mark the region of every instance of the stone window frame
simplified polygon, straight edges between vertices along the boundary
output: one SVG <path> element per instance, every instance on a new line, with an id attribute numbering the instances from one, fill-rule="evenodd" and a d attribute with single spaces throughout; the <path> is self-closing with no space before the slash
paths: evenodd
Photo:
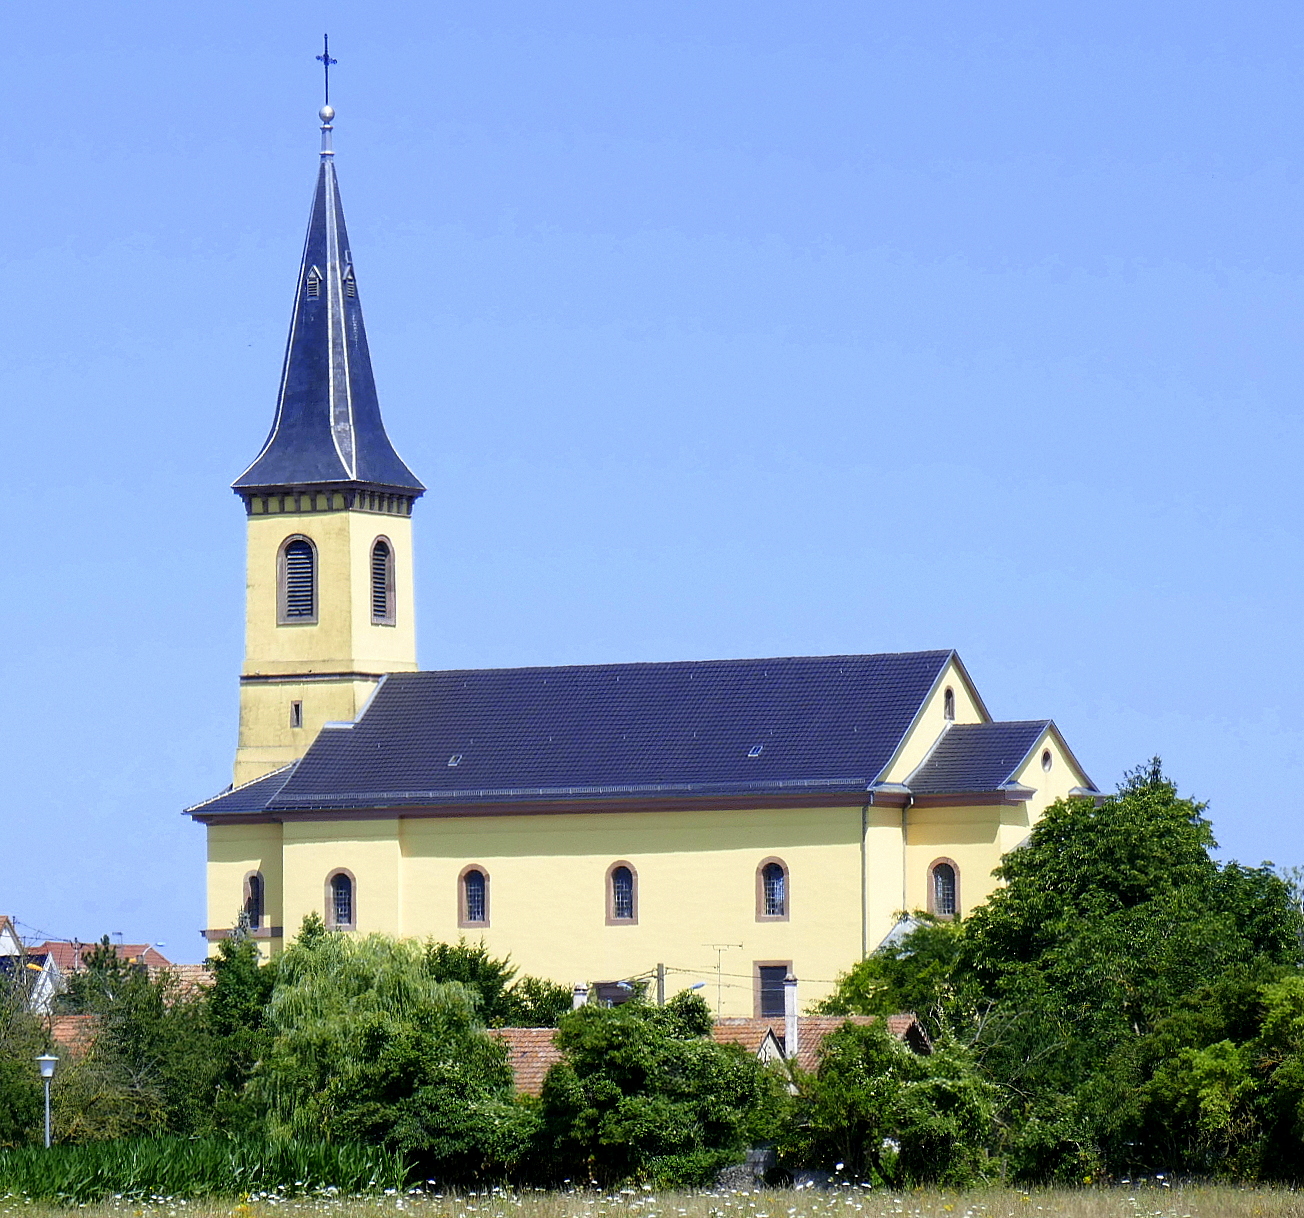
<path id="1" fill-rule="evenodd" d="M 637 868 L 628 860 L 618 859 L 610 864 L 606 871 L 604 884 L 605 892 L 605 925 L 610 926 L 626 926 L 637 925 L 639 921 L 639 880 Z M 631 875 L 631 894 L 632 918 L 616 918 L 615 910 L 614 875 L 617 869 L 625 867 Z"/>
<path id="2" fill-rule="evenodd" d="M 790 920 L 791 908 L 791 871 L 785 860 L 777 856 L 766 856 L 757 866 L 755 874 L 755 921 L 760 922 L 785 922 Z M 765 869 L 771 865 L 777 865 L 782 869 L 784 880 L 784 912 L 778 915 L 766 913 L 765 887 L 764 876 Z"/>
<path id="3" fill-rule="evenodd" d="M 336 867 L 331 870 L 326 877 L 324 885 L 324 892 L 326 916 L 325 922 L 328 929 L 342 931 L 351 931 L 357 929 L 358 919 L 358 885 L 355 875 L 347 867 Z M 351 893 L 350 906 L 352 921 L 346 924 L 335 921 L 335 905 L 334 880 L 339 876 L 344 876 L 349 880 Z"/>
<path id="4" fill-rule="evenodd" d="M 462 868 L 457 877 L 458 926 L 461 929 L 479 929 L 488 928 L 491 924 L 491 880 L 489 868 L 477 863 L 471 863 Z M 472 921 L 468 915 L 468 905 L 466 893 L 466 879 L 471 872 L 477 872 L 484 878 L 484 920 Z"/>
<path id="5" fill-rule="evenodd" d="M 927 871 L 927 912 L 943 920 L 950 920 L 957 916 L 962 908 L 961 899 L 961 869 L 954 859 L 943 856 L 935 859 L 929 864 Z M 948 865 L 953 872 L 955 883 L 955 910 L 951 913 L 941 913 L 936 906 L 936 888 L 934 874 L 938 865 Z"/>

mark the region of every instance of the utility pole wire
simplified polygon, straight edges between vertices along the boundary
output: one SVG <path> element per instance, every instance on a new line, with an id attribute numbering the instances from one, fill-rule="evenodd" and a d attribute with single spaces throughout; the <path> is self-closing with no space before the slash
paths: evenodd
<path id="1" fill-rule="evenodd" d="M 721 1011 L 723 985 L 722 962 L 722 954 L 724 950 L 737 949 L 742 950 L 743 944 L 709 944 L 704 946 L 716 951 L 717 957 L 716 971 L 717 975 L 717 995 L 716 1018 L 720 1019 Z"/>

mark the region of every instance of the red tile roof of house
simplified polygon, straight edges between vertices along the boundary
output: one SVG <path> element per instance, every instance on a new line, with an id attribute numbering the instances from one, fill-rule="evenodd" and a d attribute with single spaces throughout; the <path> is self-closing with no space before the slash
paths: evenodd
<path id="1" fill-rule="evenodd" d="M 544 1078 L 551 1066 L 562 1059 L 562 1053 L 554 1043 L 556 1028 L 499 1028 L 490 1030 L 490 1035 L 503 1042 L 507 1047 L 517 1093 L 538 1097 L 541 1093 Z"/>
<path id="2" fill-rule="evenodd" d="M 63 941 L 48 941 L 27 949 L 29 956 L 50 955 L 62 973 L 81 971 L 85 966 L 84 960 L 98 944 Z M 119 957 L 129 963 L 144 962 L 149 969 L 175 968 L 170 961 L 149 944 L 114 944 L 114 949 Z"/>
<path id="3" fill-rule="evenodd" d="M 556 1028 L 496 1028 L 488 1033 L 506 1045 L 518 1093 L 537 1097 L 541 1094 L 544 1079 L 551 1066 L 563 1059 L 563 1054 L 554 1042 Z M 725 1018 L 714 1023 L 712 1035 L 717 1044 L 737 1043 L 753 1055 L 757 1053 L 767 1033 L 773 1031 L 779 1045 L 783 1046 L 785 1027 L 783 1019 Z M 800 1016 L 799 1021 L 799 1044 L 797 1064 L 807 1071 L 815 1070 L 820 1047 L 827 1036 L 847 1022 L 861 1026 L 875 1023 L 879 1017 L 861 1016 Z M 914 1014 L 900 1014 L 887 1017 L 888 1031 L 898 1039 L 905 1041 L 918 1051 L 927 1051 L 930 1042 Z"/>
<path id="4" fill-rule="evenodd" d="M 877 1022 L 878 1016 L 799 1016 L 798 1021 L 798 1050 L 796 1064 L 804 1070 L 812 1071 L 816 1068 L 819 1052 L 825 1038 L 847 1022 L 861 1027 Z M 785 1020 L 781 1018 L 722 1018 L 714 1024 L 712 1034 L 717 1043 L 737 1043 L 755 1055 L 768 1033 L 772 1031 L 780 1047 L 785 1043 Z M 930 1042 L 914 1014 L 899 1014 L 887 1017 L 887 1028 L 896 1039 L 905 1041 L 918 1051 L 924 1051 Z"/>

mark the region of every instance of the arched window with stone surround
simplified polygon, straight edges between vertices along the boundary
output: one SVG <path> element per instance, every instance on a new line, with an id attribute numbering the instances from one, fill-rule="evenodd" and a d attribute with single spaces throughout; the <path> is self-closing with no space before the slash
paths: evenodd
<path id="1" fill-rule="evenodd" d="M 489 923 L 489 879 L 486 869 L 473 865 L 465 868 L 459 877 L 459 927 L 487 927 Z"/>
<path id="2" fill-rule="evenodd" d="M 262 874 L 256 871 L 250 873 L 245 879 L 244 910 L 245 921 L 249 929 L 258 930 L 261 926 L 264 914 L 265 886 Z"/>
<path id="3" fill-rule="evenodd" d="M 788 921 L 790 900 L 789 870 L 783 860 L 776 857 L 763 859 L 758 866 L 756 881 L 756 921 Z"/>
<path id="4" fill-rule="evenodd" d="M 607 871 L 607 915 L 606 920 L 608 925 L 629 925 L 637 923 L 637 874 L 630 863 L 622 861 L 613 864 Z"/>
<path id="5" fill-rule="evenodd" d="M 352 929 L 356 924 L 356 886 L 354 878 L 348 871 L 341 869 L 331 874 L 327 882 L 327 925 L 337 929 Z"/>
<path id="6" fill-rule="evenodd" d="M 948 859 L 939 859 L 932 864 L 929 870 L 929 879 L 928 906 L 929 912 L 941 917 L 952 917 L 959 911 L 959 871 L 954 862 Z"/>

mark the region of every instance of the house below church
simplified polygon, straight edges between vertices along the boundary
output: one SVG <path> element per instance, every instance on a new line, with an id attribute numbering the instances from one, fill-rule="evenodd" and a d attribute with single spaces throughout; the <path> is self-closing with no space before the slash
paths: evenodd
<path id="1" fill-rule="evenodd" d="M 242 922 L 270 953 L 278 951 L 310 912 L 338 931 L 481 941 L 527 974 L 609 988 L 661 969 L 675 987 L 698 985 L 719 1016 L 782 1017 L 785 976 L 796 973 L 808 1004 L 891 932 L 903 910 L 962 915 L 988 896 L 1000 857 L 1021 843 L 1050 801 L 1097 792 L 1051 720 L 995 721 L 955 651 L 453 671 L 418 671 L 412 588 L 412 510 L 425 489 L 394 451 L 381 419 L 330 144 L 334 112 L 323 109 L 323 148 L 274 425 L 260 454 L 233 486 L 245 507 L 248 541 L 246 637 L 234 786 L 186 811 L 208 828 L 208 940 L 217 941 Z"/>

